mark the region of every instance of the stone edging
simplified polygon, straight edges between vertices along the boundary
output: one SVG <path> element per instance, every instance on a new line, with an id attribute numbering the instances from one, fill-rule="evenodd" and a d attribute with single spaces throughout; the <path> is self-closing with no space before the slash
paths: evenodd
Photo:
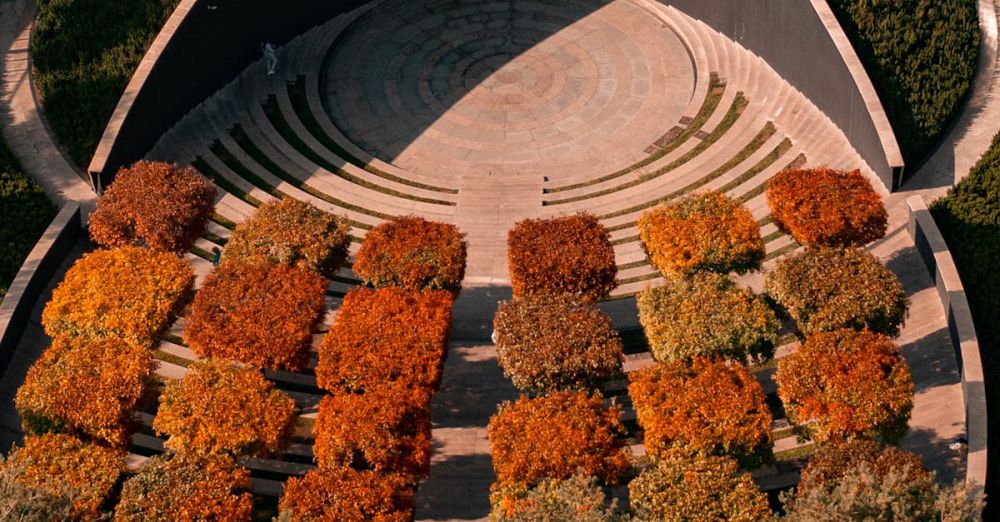
<path id="1" fill-rule="evenodd" d="M 32 249 L 19 270 L 0 306 L 0 376 L 2 376 L 16 348 L 33 309 L 38 301 L 40 293 L 51 280 L 54 272 L 63 262 L 67 253 L 77 241 L 83 233 L 80 203 L 71 202 L 64 205 Z"/>
<path id="2" fill-rule="evenodd" d="M 145 54 L 119 100 L 98 145 L 88 169 L 94 182 L 100 178 L 93 173 L 100 173 L 104 171 L 111 152 L 118 139 L 120 131 L 131 111 L 133 104 L 149 80 L 154 77 L 153 73 L 158 61 L 175 34 L 195 5 L 199 0 L 180 0 L 178 5 L 170 16 Z M 94 187 L 101 192 L 104 187 Z"/>
<path id="3" fill-rule="evenodd" d="M 987 467 L 987 413 L 983 371 L 979 344 L 965 291 L 952 257 L 940 231 L 921 196 L 911 196 L 907 201 L 909 219 L 907 229 L 929 271 L 944 309 L 956 358 L 961 376 L 961 384 L 965 405 L 966 433 L 968 440 L 968 450 L 966 466 L 966 485 L 981 489 L 985 484 Z"/>
<path id="4" fill-rule="evenodd" d="M 902 183 L 904 163 L 902 154 L 887 115 L 875 89 L 854 48 L 829 5 L 827 0 L 811 0 L 813 6 L 819 19 L 826 28 L 833 43 L 841 55 L 842 59 L 855 83 L 873 123 L 889 166 L 894 172 L 894 183 Z M 886 187 L 891 191 L 897 190 L 898 186 Z"/>

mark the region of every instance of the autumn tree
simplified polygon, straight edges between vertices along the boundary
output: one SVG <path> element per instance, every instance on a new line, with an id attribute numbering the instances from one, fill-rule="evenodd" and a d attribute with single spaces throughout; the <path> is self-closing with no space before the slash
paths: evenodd
<path id="1" fill-rule="evenodd" d="M 409 476 L 424 477 L 429 473 L 431 452 L 431 427 L 428 408 L 423 398 L 402 387 L 385 387 L 377 391 L 360 394 L 343 393 L 325 396 L 320 403 L 318 417 L 313 430 L 316 438 L 314 451 L 318 466 L 332 468 L 348 466 L 358 469 L 404 474 Z"/>
<path id="2" fill-rule="evenodd" d="M 663 285 L 642 290 L 637 297 L 639 317 L 654 357 L 659 361 L 665 362 L 699 356 L 719 356 L 741 362 L 761 362 L 771 359 L 777 341 L 780 324 L 775 314 L 764 301 L 749 290 L 737 286 L 722 274 L 699 273 L 686 278 L 666 280 Z"/>
<path id="3" fill-rule="evenodd" d="M 744 273 L 759 268 L 765 254 L 765 249 L 758 225 L 749 210 L 730 197 L 718 192 L 706 192 L 688 196 L 678 200 L 644 212 L 637 222 L 641 241 L 652 263 L 667 278 L 683 277 L 697 271 L 730 272 Z"/>
<path id="4" fill-rule="evenodd" d="M 507 402 L 500 405 L 496 414 L 490 419 L 487 430 L 497 481 L 495 488 L 520 483 L 530 487 L 545 479 L 564 479 L 580 472 L 611 484 L 617 483 L 629 465 L 628 453 L 623 440 L 625 430 L 619 419 L 620 413 L 617 407 L 606 407 L 600 394 L 589 395 L 585 392 L 560 391 L 531 399 L 524 395 L 515 402 Z"/>
<path id="5" fill-rule="evenodd" d="M 772 442 L 771 428 L 772 418 L 761 386 L 745 367 L 739 364 L 704 358 L 696 358 L 689 362 L 679 360 L 664 364 L 658 364 L 629 374 L 629 391 L 639 423 L 643 430 L 643 441 L 649 455 L 658 455 L 672 447 L 715 454 L 731 455 L 749 465 L 758 465 L 769 459 Z"/>
<path id="6" fill-rule="evenodd" d="M 114 516 L 116 522 L 143 522 L 153 520 L 167 520 L 183 522 L 192 522 L 204 520 L 251 521 L 252 504 L 251 485 L 249 471 L 236 465 L 231 458 L 219 455 L 206 457 L 193 454 L 167 454 L 150 458 L 137 474 L 125 481 Z"/>
<path id="7" fill-rule="evenodd" d="M 413 520 L 414 512 L 413 488 L 409 479 L 401 475 L 343 468 L 321 468 L 310 471 L 302 477 L 289 478 L 279 504 L 280 522 L 409 522 Z"/>
<path id="8" fill-rule="evenodd" d="M 353 290 L 345 296 L 334 323 L 320 346 L 316 375 L 319 387 L 332 391 L 367 392 L 389 385 L 394 385 L 423 390 L 427 397 L 439 387 L 443 362 L 447 348 L 451 323 L 453 297 L 449 292 L 434 290 L 414 291 L 391 287 L 377 290 L 362 288 Z"/>
<path id="9" fill-rule="evenodd" d="M 13 449 L 8 460 L 3 463 L 4 473 L 10 475 L 7 487 L 13 489 L 18 485 L 33 491 L 19 491 L 19 504 L 10 506 L 12 512 L 30 513 L 52 509 L 59 511 L 66 509 L 60 499 L 70 497 L 72 520 L 102 520 L 102 508 L 113 493 L 114 488 L 125 469 L 125 451 L 82 441 L 72 436 L 59 434 L 47 434 L 38 436 L 29 435 L 25 438 L 23 447 Z M 3 520 L 18 520 L 4 516 Z M 36 520 L 51 519 L 44 516 Z"/>
<path id="10" fill-rule="evenodd" d="M 139 161 L 130 167 L 120 169 L 112 183 L 98 200 L 97 210 L 90 216 L 89 230 L 95 242 L 108 247 L 131 245 L 140 246 L 144 245 L 157 250 L 180 254 L 188 250 L 203 232 L 214 207 L 216 190 L 214 185 L 192 168 L 159 162 Z"/>
<path id="11" fill-rule="evenodd" d="M 274 264 L 290 264 L 306 267 L 329 279 L 333 277 L 346 258 L 350 241 L 348 224 L 341 218 L 317 208 L 310 204 L 290 197 L 261 205 L 251 217 L 238 225 L 231 235 L 223 253 L 222 262 L 267 260 Z"/>
<path id="12" fill-rule="evenodd" d="M 237 366 L 225 360 L 208 360 L 194 363 L 182 379 L 167 382 L 160 397 L 160 405 L 152 426 L 157 433 L 169 436 L 165 446 L 178 451 L 188 451 L 203 454 L 222 454 L 264 457 L 281 454 L 291 435 L 296 412 L 294 401 L 262 376 L 259 370 Z"/>
<path id="13" fill-rule="evenodd" d="M 202 287 L 195 297 L 190 317 L 184 332 L 184 340 L 197 355 L 230 358 L 259 368 L 280 369 L 299 371 L 305 369 L 309 358 L 313 332 L 320 320 L 325 304 L 324 298 L 327 281 L 305 267 L 283 264 L 275 266 L 259 261 L 253 263 L 226 262 L 206 278 Z"/>
<path id="14" fill-rule="evenodd" d="M 738 463 L 732 458 L 677 451 L 671 451 L 664 455 L 650 468 L 644 471 L 628 485 L 633 515 L 639 520 L 645 521 L 686 520 L 707 522 L 721 520 L 736 522 L 756 522 L 770 519 L 771 515 L 766 495 L 757 488 L 749 473 L 740 473 Z"/>
<path id="15" fill-rule="evenodd" d="M 110 338 L 91 340 L 59 336 L 34 364 L 17 392 L 15 402 L 26 432 L 40 434 L 52 431 L 75 433 L 117 446 L 128 444 L 132 423 L 132 413 L 152 379 L 154 364 L 148 349 Z"/>
<path id="16" fill-rule="evenodd" d="M 792 235 L 799 243 L 809 247 L 824 246 L 840 247 L 861 246 L 884 237 L 887 227 L 887 212 L 879 195 L 868 180 L 859 170 L 842 171 L 821 167 L 809 169 L 791 169 L 779 173 L 769 180 L 767 187 L 767 198 L 773 220 L 779 230 Z"/>
<path id="17" fill-rule="evenodd" d="M 116 338 L 141 347 L 152 347 L 158 336 L 171 322 L 187 301 L 194 278 L 193 270 L 188 263 L 172 254 L 134 247 L 121 247 L 108 250 L 100 250 L 86 254 L 74 263 L 55 290 L 42 315 L 42 323 L 47 334 L 54 338 L 60 335 L 89 339 L 101 337 Z"/>
<path id="18" fill-rule="evenodd" d="M 803 433 L 818 442 L 839 441 L 860 437 L 877 437 L 889 441 L 899 440 L 905 432 L 912 408 L 913 385 L 907 362 L 901 357 L 899 348 L 888 337 L 867 330 L 859 331 L 844 329 L 838 331 L 817 333 L 808 337 L 797 351 L 780 360 L 776 376 L 778 391 L 789 419 Z"/>
<path id="19" fill-rule="evenodd" d="M 595 522 L 624 522 L 628 520 L 627 515 L 617 512 L 617 499 L 613 499 L 609 502 L 604 492 L 594 477 L 588 477 L 578 474 L 566 479 L 545 479 L 532 489 L 516 486 L 506 488 L 491 495 L 492 507 L 490 517 L 491 522 L 528 522 L 551 521 Z"/>
<path id="20" fill-rule="evenodd" d="M 799 329 L 806 334 L 848 327 L 858 329 L 866 328 L 895 337 L 907 315 L 908 300 L 899 279 L 872 255 L 857 249 L 817 248 L 779 261 L 776 267 L 766 275 L 767 293 L 783 307 L 796 322 Z"/>
<path id="21" fill-rule="evenodd" d="M 494 319 L 498 360 L 506 375 L 521 390 L 548 390 L 564 388 L 591 388 L 622 373 L 623 351 L 621 341 L 608 316 L 594 305 L 574 298 L 544 295 L 536 295 L 501 303 Z"/>
<path id="22" fill-rule="evenodd" d="M 378 288 L 393 286 L 416 290 L 427 289 L 445 290 L 456 293 L 460 290 L 465 271 L 466 257 L 466 244 L 459 229 L 455 225 L 430 221 L 414 216 L 394 218 L 375 227 L 366 233 L 364 242 L 355 255 L 353 269 L 364 281 Z"/>
<path id="23" fill-rule="evenodd" d="M 546 219 L 528 219 L 518 222 L 508 233 L 507 247 L 510 278 L 514 297 L 518 298 L 535 294 L 572 295 L 588 301 L 594 301 L 607 297 L 616 286 L 617 266 L 608 230 L 591 214 L 581 213 L 572 215 Z"/>

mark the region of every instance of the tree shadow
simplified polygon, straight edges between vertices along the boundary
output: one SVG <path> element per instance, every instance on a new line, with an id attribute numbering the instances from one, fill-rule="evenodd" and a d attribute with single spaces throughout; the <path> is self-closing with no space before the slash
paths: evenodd
<path id="1" fill-rule="evenodd" d="M 910 430 L 900 445 L 902 449 L 914 452 L 919 455 L 924 466 L 930 470 L 936 472 L 938 481 L 951 482 L 958 480 L 964 480 L 964 468 L 966 456 L 964 446 L 957 451 L 948 446 L 958 441 L 951 439 L 942 439 L 930 430 L 920 428 Z"/>
<path id="2" fill-rule="evenodd" d="M 421 482 L 416 495 L 416 520 L 474 520 L 485 519 L 490 512 L 489 497 L 489 489 L 495 478 L 490 455 L 486 454 L 453 456 L 432 462 L 429 478 Z"/>

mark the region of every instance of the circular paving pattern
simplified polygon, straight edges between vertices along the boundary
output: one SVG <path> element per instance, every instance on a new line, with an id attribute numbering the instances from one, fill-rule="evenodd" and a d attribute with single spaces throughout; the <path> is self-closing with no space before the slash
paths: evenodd
<path id="1" fill-rule="evenodd" d="M 648 12 L 629 2 L 539 0 L 503 2 L 475 1 L 389 0 L 360 18 L 343 33 L 327 56 L 321 87 L 327 112 L 346 137 L 376 157 L 418 173 L 447 177 L 493 171 L 548 174 L 569 169 L 608 173 L 645 156 L 644 149 L 678 121 L 691 101 L 696 76 L 687 50 L 676 34 Z"/>

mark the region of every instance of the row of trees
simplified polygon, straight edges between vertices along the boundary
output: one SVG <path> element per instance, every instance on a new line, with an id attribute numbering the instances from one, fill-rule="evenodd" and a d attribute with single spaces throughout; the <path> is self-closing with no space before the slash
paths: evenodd
<path id="1" fill-rule="evenodd" d="M 353 270 L 372 287 L 353 290 L 346 295 L 331 328 L 322 341 L 315 373 L 318 385 L 331 393 L 322 398 L 313 432 L 315 439 L 313 449 L 318 468 L 301 478 L 290 478 L 279 504 L 282 519 L 404 522 L 413 519 L 416 482 L 430 472 L 431 442 L 430 399 L 440 386 L 443 363 L 447 353 L 453 302 L 459 291 L 465 268 L 466 248 L 462 233 L 452 225 L 427 221 L 416 217 L 394 218 L 370 230 L 354 259 Z"/>

